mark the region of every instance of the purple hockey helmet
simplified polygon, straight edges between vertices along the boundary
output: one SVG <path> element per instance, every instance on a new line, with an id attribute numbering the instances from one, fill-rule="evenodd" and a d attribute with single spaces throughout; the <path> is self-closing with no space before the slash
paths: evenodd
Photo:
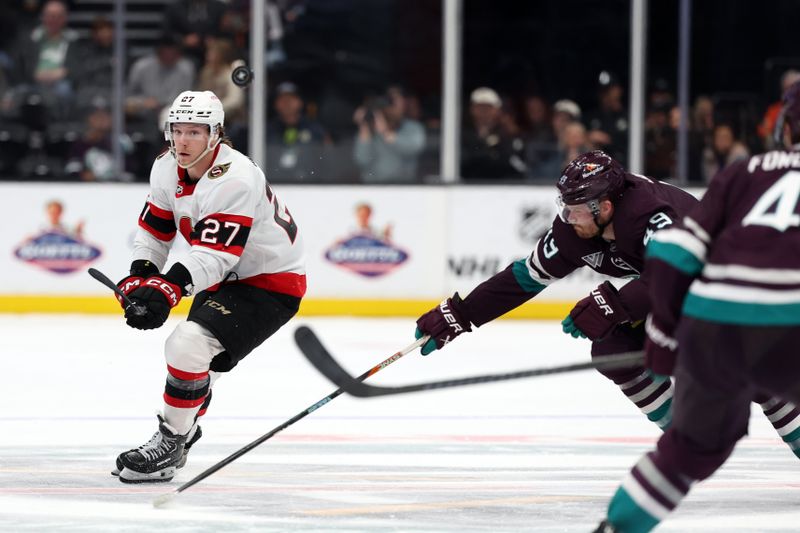
<path id="1" fill-rule="evenodd" d="M 621 193 L 625 183 L 625 171 L 621 164 L 600 149 L 580 155 L 567 165 L 557 183 L 560 196 L 559 201 L 565 205 L 576 205 L 607 197 L 612 200 L 616 199 Z"/>
<path id="2" fill-rule="evenodd" d="M 797 143 L 800 139 L 800 80 L 791 85 L 785 92 L 783 96 L 783 106 L 776 122 L 773 136 L 775 141 L 778 146 L 784 146 L 784 125 L 788 125 L 790 130 L 791 138 L 791 143 Z"/>

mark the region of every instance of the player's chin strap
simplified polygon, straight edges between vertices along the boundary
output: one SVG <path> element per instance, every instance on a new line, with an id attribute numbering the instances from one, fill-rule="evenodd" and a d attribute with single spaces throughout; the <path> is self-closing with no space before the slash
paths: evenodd
<path id="1" fill-rule="evenodd" d="M 170 147 L 170 151 L 175 159 L 178 166 L 183 169 L 187 170 L 195 165 L 209 153 L 216 149 L 221 140 L 219 133 L 219 126 L 214 126 L 214 134 L 209 136 L 207 147 L 197 158 L 187 165 L 181 164 L 178 159 L 172 134 L 171 129 L 166 132 Z M 166 128 L 170 128 L 169 123 Z"/>
<path id="2" fill-rule="evenodd" d="M 590 210 L 593 216 L 593 220 L 598 228 L 598 232 L 597 236 L 602 236 L 605 229 L 612 221 L 613 215 L 607 222 L 603 223 L 599 222 L 600 208 L 600 199 L 595 199 L 587 202 L 586 203 Z"/>

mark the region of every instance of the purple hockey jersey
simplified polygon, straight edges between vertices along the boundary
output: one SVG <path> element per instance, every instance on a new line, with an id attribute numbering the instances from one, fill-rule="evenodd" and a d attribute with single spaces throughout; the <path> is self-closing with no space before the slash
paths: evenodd
<path id="1" fill-rule="evenodd" d="M 647 250 L 648 268 L 669 280 L 669 287 L 654 287 L 655 297 L 660 301 L 653 311 L 663 327 L 673 330 L 682 306 L 684 314 L 704 320 L 731 324 L 776 326 L 800 324 L 800 214 L 797 206 L 800 201 L 800 151 L 772 151 L 732 165 L 715 177 L 701 203 L 691 210 L 681 224 L 658 236 Z"/>
<path id="2" fill-rule="evenodd" d="M 654 233 L 673 224 L 697 204 L 695 197 L 679 188 L 638 175 L 626 174 L 626 185 L 621 196 L 614 204 L 613 226 L 616 240 L 607 241 L 600 237 L 585 239 L 578 236 L 570 225 L 556 217 L 549 231 L 539 240 L 529 257 L 511 264 L 506 269 L 480 284 L 464 299 L 462 308 L 472 323 L 479 326 L 496 318 L 517 307 L 543 290 L 548 285 L 568 275 L 580 267 L 588 267 L 602 274 L 618 278 L 636 278 L 620 290 L 621 300 L 632 320 L 644 319 L 649 309 L 645 283 L 640 277 L 643 271 L 645 247 Z"/>

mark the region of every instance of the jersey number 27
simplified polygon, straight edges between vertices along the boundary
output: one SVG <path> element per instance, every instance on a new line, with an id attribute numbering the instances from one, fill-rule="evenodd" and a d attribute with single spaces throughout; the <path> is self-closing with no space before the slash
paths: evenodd
<path id="1" fill-rule="evenodd" d="M 266 184 L 266 195 L 269 202 L 274 205 L 274 219 L 277 224 L 285 230 L 291 243 L 294 244 L 298 230 L 293 218 L 287 209 L 280 202 L 276 195 L 273 193 L 269 184 Z"/>

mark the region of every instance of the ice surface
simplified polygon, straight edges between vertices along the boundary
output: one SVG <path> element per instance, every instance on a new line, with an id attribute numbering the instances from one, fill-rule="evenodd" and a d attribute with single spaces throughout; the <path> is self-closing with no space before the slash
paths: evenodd
<path id="1" fill-rule="evenodd" d="M 296 319 L 215 384 L 213 404 L 203 422 L 204 436 L 173 483 L 160 485 L 124 485 L 108 474 L 118 453 L 147 440 L 156 428 L 154 412 L 160 408 L 164 380 L 163 343 L 176 321 L 155 332 L 135 332 L 115 317 L 0 315 L 0 355 L 5 373 L 0 399 L 0 531 L 139 532 L 295 531 L 378 532 L 548 531 L 588 532 L 602 519 L 609 498 L 628 469 L 660 434 L 605 378 L 591 371 L 373 399 L 339 397 L 176 498 L 168 509 L 154 509 L 150 502 L 320 400 L 336 388 L 308 364 L 292 342 L 292 331 L 299 324 L 310 324 L 348 370 L 359 374 L 413 341 L 412 319 Z M 718 475 L 696 487 L 674 515 L 658 529 L 665 532 L 797 532 L 800 521 L 800 485 L 795 478 L 800 466 L 758 410 L 754 410 L 750 433 Z M 413 352 L 370 378 L 372 382 L 392 385 L 587 361 L 588 342 L 563 335 L 555 322 L 500 321 L 488 325 L 425 358 Z"/>

